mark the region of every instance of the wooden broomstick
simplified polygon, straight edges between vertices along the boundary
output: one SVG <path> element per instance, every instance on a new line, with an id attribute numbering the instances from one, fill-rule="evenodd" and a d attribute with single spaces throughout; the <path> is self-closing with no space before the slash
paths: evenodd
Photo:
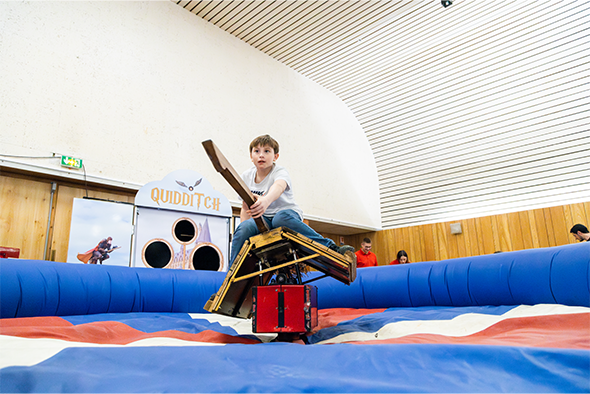
<path id="1" fill-rule="evenodd" d="M 245 183 L 211 139 L 202 142 L 206 152 L 210 159 L 216 171 L 220 173 L 243 200 L 249 208 L 251 206 L 257 201 Z M 254 219 L 258 229 L 262 233 L 269 231 L 269 229 L 265 221 L 260 217 L 255 219 Z"/>

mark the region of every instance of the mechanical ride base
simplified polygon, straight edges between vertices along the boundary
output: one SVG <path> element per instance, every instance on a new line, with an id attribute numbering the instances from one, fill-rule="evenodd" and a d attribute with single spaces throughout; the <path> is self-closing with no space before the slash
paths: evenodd
<path id="1" fill-rule="evenodd" d="M 254 333 L 279 333 L 278 341 L 299 339 L 300 334 L 310 333 L 318 324 L 317 295 L 317 288 L 312 285 L 271 285 L 267 286 L 254 286 L 252 290 L 253 296 L 253 304 L 252 327 Z"/>
<path id="2" fill-rule="evenodd" d="M 250 318 L 253 314 L 253 287 L 258 286 L 257 293 L 261 292 L 261 286 L 274 285 L 305 285 L 310 282 L 328 276 L 332 277 L 348 285 L 356 278 L 356 262 L 354 258 L 350 261 L 342 255 L 283 226 L 255 236 L 246 241 L 235 260 L 218 292 L 212 296 L 203 309 L 211 312 L 235 317 Z M 306 282 L 302 281 L 301 274 L 310 268 L 317 270 L 325 274 Z M 291 306 L 285 300 L 284 307 L 290 311 Z M 303 332 L 312 331 L 307 329 Z M 304 303 L 303 299 L 299 303 Z"/>

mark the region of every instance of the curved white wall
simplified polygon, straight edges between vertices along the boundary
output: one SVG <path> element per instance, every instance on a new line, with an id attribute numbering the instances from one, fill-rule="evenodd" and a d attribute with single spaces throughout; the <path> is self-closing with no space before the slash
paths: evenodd
<path id="1" fill-rule="evenodd" d="M 214 170 L 201 146 L 201 141 L 212 138 L 240 173 L 249 166 L 248 143 L 257 136 L 268 132 L 282 144 L 279 163 L 288 168 L 293 179 L 297 199 L 307 215 L 376 228 L 380 227 L 379 194 L 376 167 L 369 145 L 359 124 L 349 109 L 332 93 L 246 44 L 170 2 L 0 2 L 1 41 L 0 90 L 0 154 L 36 156 L 46 156 L 55 153 L 82 158 L 88 175 L 141 185 L 161 178 L 175 170 L 185 168 L 198 171 L 231 200 L 237 200 L 236 194 Z M 52 168 L 59 168 L 58 160 L 17 158 L 12 160 Z"/>

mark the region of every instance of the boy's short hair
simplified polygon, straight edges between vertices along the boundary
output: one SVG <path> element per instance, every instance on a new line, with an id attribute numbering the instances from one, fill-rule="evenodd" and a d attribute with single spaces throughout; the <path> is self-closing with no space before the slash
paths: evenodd
<path id="1" fill-rule="evenodd" d="M 267 146 L 271 147 L 274 151 L 275 154 L 279 153 L 279 143 L 269 135 L 265 134 L 258 137 L 253 140 L 250 144 L 249 148 L 250 154 L 254 148 L 258 146 Z"/>
<path id="2" fill-rule="evenodd" d="M 362 242 L 362 243 L 371 244 L 371 239 L 369 238 L 364 238 Z"/>
<path id="3" fill-rule="evenodd" d="M 576 224 L 571 228 L 570 233 L 575 234 L 579 231 L 584 234 L 588 233 L 589 232 L 586 226 L 585 226 L 581 224 Z"/>

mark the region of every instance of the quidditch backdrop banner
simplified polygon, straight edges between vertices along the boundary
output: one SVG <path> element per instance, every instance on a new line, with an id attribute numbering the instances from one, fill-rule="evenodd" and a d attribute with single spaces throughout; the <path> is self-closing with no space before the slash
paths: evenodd
<path id="1" fill-rule="evenodd" d="M 146 184 L 138 191 L 135 201 L 137 208 L 134 261 L 132 265 L 156 268 L 166 268 L 227 271 L 229 250 L 229 225 L 232 214 L 231 205 L 226 197 L 212 188 L 211 184 L 197 172 L 188 170 L 177 170 L 167 175 L 164 179 Z"/>

